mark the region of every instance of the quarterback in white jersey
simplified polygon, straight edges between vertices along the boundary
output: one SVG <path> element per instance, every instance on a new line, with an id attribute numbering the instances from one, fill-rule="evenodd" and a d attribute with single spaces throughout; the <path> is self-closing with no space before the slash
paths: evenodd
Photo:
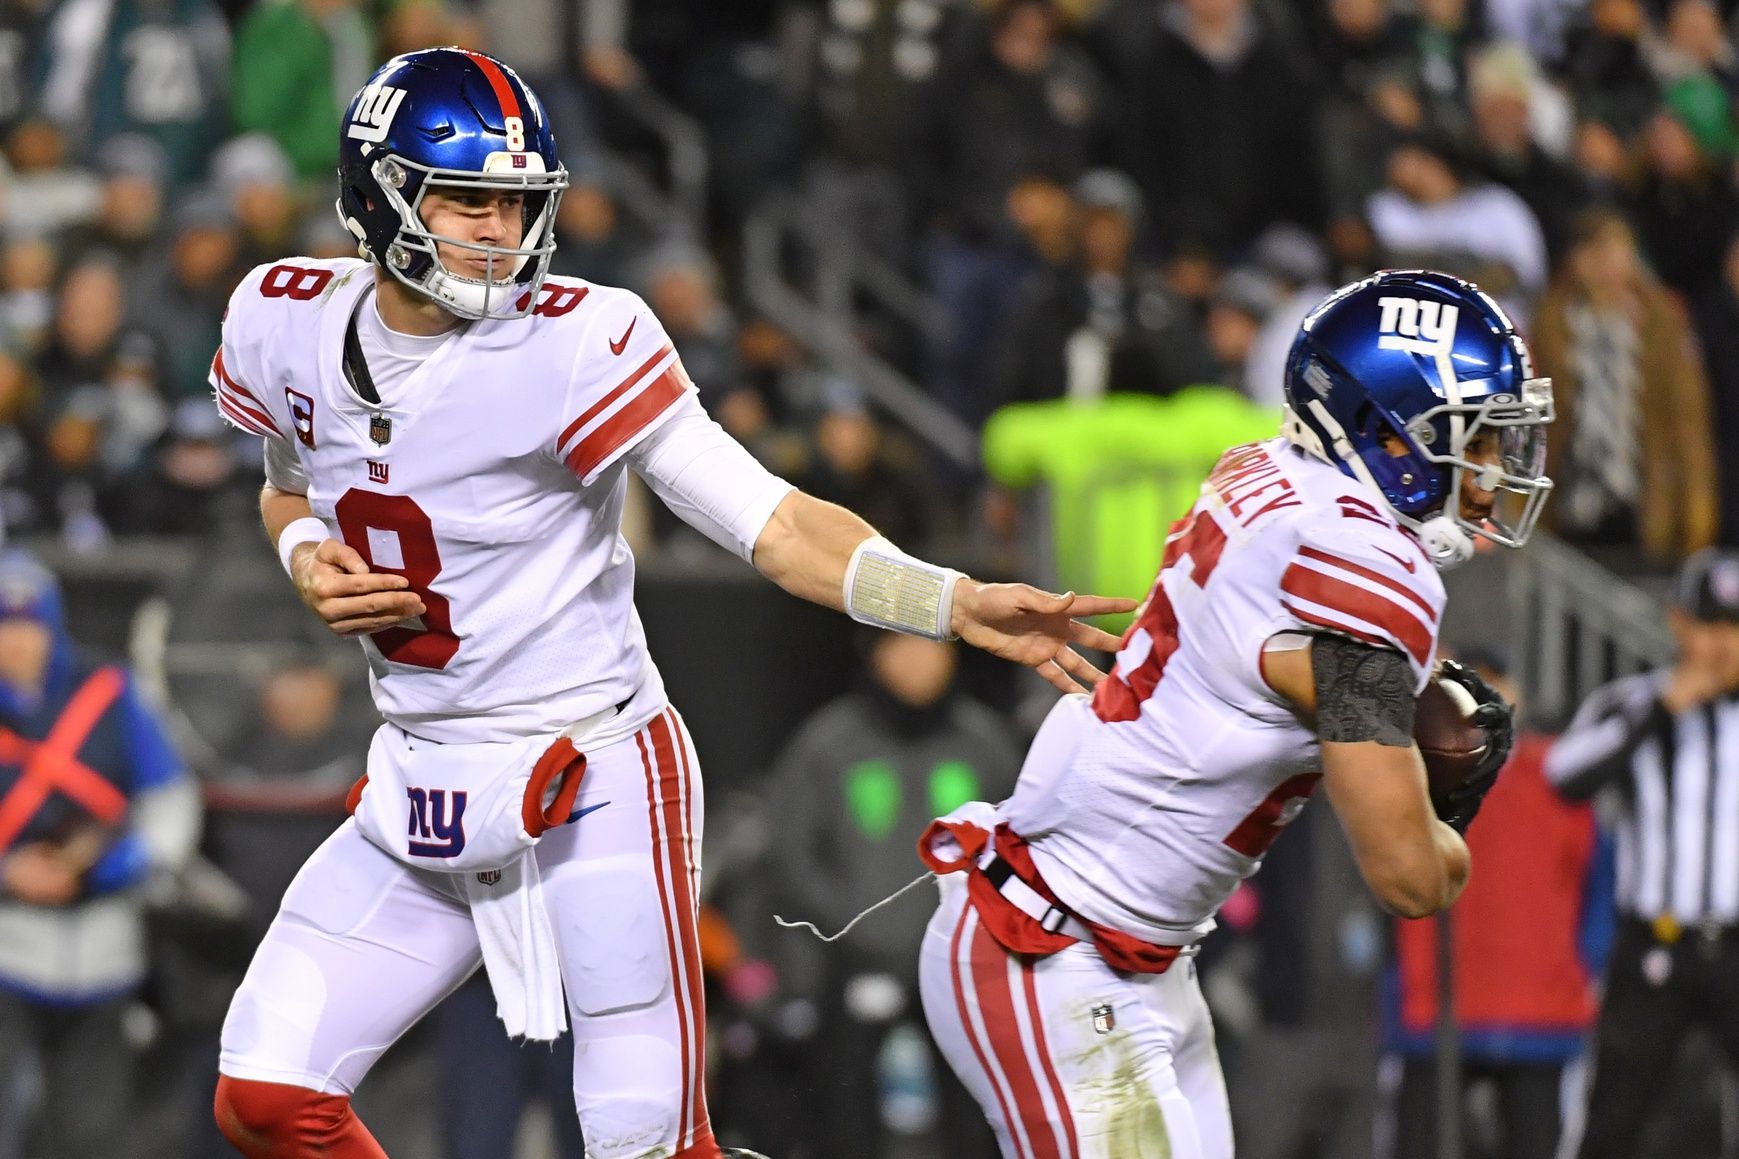
<path id="1" fill-rule="evenodd" d="M 1509 711 L 1493 691 L 1459 665 L 1440 668 L 1471 691 L 1491 742 L 1479 772 L 1447 800 L 1430 800 L 1412 730 L 1415 698 L 1433 674 L 1445 594 L 1437 569 L 1466 559 L 1477 535 L 1516 547 L 1527 538 L 1550 482 L 1540 474 L 1551 386 L 1533 376 L 1526 349 L 1497 305 L 1471 285 L 1440 274 L 1382 273 L 1331 296 L 1304 324 L 1287 370 L 1288 420 L 1282 437 L 1228 450 L 1167 542 L 1162 568 L 1104 683 L 1058 703 L 1034 740 L 1012 798 L 995 807 L 977 802 L 937 821 L 919 851 L 942 876 L 943 897 L 922 949 L 921 980 L 926 1015 L 953 1067 L 983 1105 L 1008 1159 L 1223 1159 L 1233 1152 L 1225 1090 L 1191 957 L 1218 910 L 1321 783 L 1343 824 L 1362 874 L 1379 900 L 1398 915 L 1420 917 L 1451 904 L 1470 872 L 1463 833 L 1508 751 Z"/>
<path id="2" fill-rule="evenodd" d="M 483 962 L 509 1034 L 549 1040 L 570 1026 L 576 1038 L 574 1096 L 591 1159 L 721 1159 L 702 1090 L 705 1021 L 697 933 L 703 790 L 691 742 L 665 694 L 632 603 L 633 559 L 618 527 L 629 469 L 686 519 L 789 591 L 885 628 L 967 641 L 1035 668 L 1066 692 L 1101 676 L 1073 648 L 1115 646 L 1112 638 L 1070 617 L 1132 608 L 1134 601 L 1051 595 L 1023 585 L 984 585 L 904 554 L 853 514 L 800 493 L 765 471 L 705 414 L 665 331 L 640 299 L 620 289 L 545 277 L 564 172 L 536 96 L 500 61 L 460 49 L 430 49 L 390 60 L 349 105 L 341 139 L 339 212 L 365 260 L 288 260 L 254 270 L 233 295 L 211 377 L 222 414 L 267 444 L 262 518 L 301 597 L 336 633 L 361 639 L 383 725 L 345 822 L 297 875 L 235 998 L 224 1026 L 216 1114 L 224 1135 L 250 1159 L 384 1159 L 348 1099 L 379 1054 Z"/>

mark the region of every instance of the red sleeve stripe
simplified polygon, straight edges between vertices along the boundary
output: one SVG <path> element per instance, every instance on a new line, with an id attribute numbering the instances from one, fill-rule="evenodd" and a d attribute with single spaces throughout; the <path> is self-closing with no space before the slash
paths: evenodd
<path id="1" fill-rule="evenodd" d="M 511 117 L 518 117 L 522 115 L 517 99 L 507 78 L 495 61 L 480 53 L 462 49 L 483 74 L 490 85 L 504 116 Z"/>
<path id="2" fill-rule="evenodd" d="M 681 397 L 687 388 L 685 376 L 680 373 L 680 364 L 673 365 L 578 443 L 564 462 L 577 477 L 586 478 Z"/>
<path id="3" fill-rule="evenodd" d="M 223 361 L 223 354 L 221 346 L 214 357 L 213 367 L 223 386 L 244 397 L 257 408 L 264 412 L 264 404 L 248 389 L 233 378 L 228 372 Z"/>
<path id="4" fill-rule="evenodd" d="M 1388 575 L 1356 562 L 1304 545 L 1300 550 L 1300 555 L 1304 558 L 1347 571 L 1373 583 L 1383 586 L 1415 603 L 1429 623 L 1437 623 L 1438 613 L 1425 598 L 1412 588 Z"/>
<path id="5" fill-rule="evenodd" d="M 1433 631 L 1405 606 L 1358 585 L 1294 564 L 1289 567 L 1283 577 L 1281 586 L 1283 593 L 1294 597 L 1293 604 L 1303 601 L 1327 614 L 1346 620 L 1367 625 L 1404 647 L 1422 665 L 1427 662 L 1433 649 Z"/>
<path id="6" fill-rule="evenodd" d="M 217 391 L 219 401 L 233 411 L 250 419 L 254 424 L 263 426 L 274 435 L 278 434 L 274 420 L 266 412 L 248 404 L 228 392 L 220 385 Z"/>
<path id="7" fill-rule="evenodd" d="M 1396 648 L 1396 641 L 1346 622 L 1315 612 L 1290 601 L 1282 600 L 1282 605 L 1297 618 L 1305 622 L 1362 640 L 1377 647 Z M 1429 657 L 1421 658 L 1413 654 L 1414 658 L 1421 667 L 1426 663 Z"/>
<path id="8" fill-rule="evenodd" d="M 263 426 L 260 422 L 220 393 L 217 398 L 220 411 L 236 425 L 249 432 L 264 437 L 280 437 L 276 430 L 268 426 Z"/>
<path id="9" fill-rule="evenodd" d="M 673 346 L 666 344 L 621 383 L 607 393 L 584 412 L 565 429 L 558 440 L 558 452 L 583 428 L 655 369 L 658 364 L 673 353 Z"/>

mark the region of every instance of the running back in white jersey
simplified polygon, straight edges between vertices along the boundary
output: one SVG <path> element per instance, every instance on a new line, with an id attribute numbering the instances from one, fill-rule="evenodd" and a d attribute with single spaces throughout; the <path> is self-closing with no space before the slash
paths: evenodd
<path id="1" fill-rule="evenodd" d="M 663 707 L 663 690 L 632 603 L 634 561 L 619 529 L 625 487 L 623 454 L 660 424 L 691 385 L 660 323 L 638 297 L 626 291 L 563 278 L 544 282 L 532 317 L 464 324 L 379 406 L 361 400 L 343 375 L 343 341 L 352 312 L 373 288 L 374 270 L 362 261 L 295 259 L 253 270 L 232 296 L 211 378 L 223 416 L 241 429 L 292 445 L 307 476 L 312 511 L 377 570 L 405 575 L 426 605 L 420 622 L 363 637 L 376 704 L 387 719 L 415 735 L 442 742 L 503 740 L 559 730 L 634 698 L 620 723 L 630 731 Z"/>
<path id="2" fill-rule="evenodd" d="M 1421 691 L 1433 667 L 1445 594 L 1439 576 L 1416 541 L 1395 524 L 1378 498 L 1362 484 L 1278 439 L 1234 448 L 1222 456 L 1191 513 L 1173 527 L 1149 601 L 1124 639 L 1114 670 L 1091 697 L 1066 697 L 1038 735 L 1002 818 L 1027 839 L 1044 882 L 1082 916 L 1162 944 L 1187 944 L 1211 928 L 1213 915 L 1314 791 L 1320 774 L 1316 737 L 1264 680 L 1261 657 L 1269 640 L 1287 634 L 1332 632 L 1397 650 L 1407 657 Z"/>

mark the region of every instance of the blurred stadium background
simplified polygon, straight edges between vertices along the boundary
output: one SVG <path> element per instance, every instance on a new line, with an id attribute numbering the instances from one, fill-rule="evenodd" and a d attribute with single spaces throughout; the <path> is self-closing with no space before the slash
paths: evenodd
<path id="1" fill-rule="evenodd" d="M 1739 55 L 1731 0 L 0 0 L 0 512 L 8 542 L 33 548 L 63 577 L 74 636 L 136 665 L 205 790 L 204 869 L 154 910 L 158 962 L 127 1026 L 138 1069 L 139 1159 L 223 1154 L 206 1122 L 217 1026 L 252 945 L 301 859 L 335 824 L 375 722 L 359 658 L 301 610 L 257 528 L 258 443 L 222 425 L 205 381 L 228 291 L 254 263 L 351 250 L 331 210 L 338 112 L 378 61 L 438 42 L 484 49 L 515 65 L 548 105 L 574 186 L 561 206 L 556 272 L 637 289 L 664 320 L 711 412 L 775 471 L 863 513 L 897 541 L 980 574 L 1132 596 L 1146 589 L 1167 526 L 1223 446 L 1274 430 L 1285 349 L 1303 313 L 1333 285 L 1384 266 L 1427 265 L 1475 278 L 1514 312 L 1559 388 L 1549 534 L 1522 553 L 1487 554 L 1451 577 L 1450 644 L 1510 669 L 1526 697 L 1529 728 L 1549 733 L 1598 682 L 1670 659 L 1660 577 L 1699 546 L 1739 542 Z M 866 645 L 848 622 L 785 598 L 640 494 L 629 519 L 652 648 L 707 762 L 715 1112 L 722 1133 L 785 1159 L 843 1153 L 825 1139 L 838 1106 L 869 1106 L 885 1156 L 961 1155 L 908 991 L 890 1010 L 854 1000 L 864 976 L 903 978 L 906 949 L 871 921 L 834 961 L 769 920 L 794 906 L 779 869 L 792 842 L 781 754 L 811 712 L 863 685 Z M 1229 912 L 1203 960 L 1245 1155 L 1346 1158 L 1392 1153 L 1400 1060 L 1390 927 L 1359 888 L 1324 809 L 1277 846 L 1274 864 Z M 359 1103 L 394 1156 L 447 1155 L 438 1032 L 430 1025 L 393 1050 Z M 1658 1154 L 1739 1154 L 1739 1103 L 1703 1053 L 1688 1061 L 1673 1121 L 1650 1138 Z M 959 692 L 988 704 L 1018 747 L 1051 694 L 1026 676 L 963 656 Z M 909 864 L 912 841 L 821 780 L 808 810 L 854 834 L 859 856 Z M 1497 1113 L 1475 1090 L 1463 1146 L 1486 1155 Z M 521 1127 L 520 1159 L 556 1155 L 547 1108 Z M 0 1075 L 0 1098 L 33 1098 L 28 1064 Z M 507 1083 L 480 1062 L 459 1084 Z"/>

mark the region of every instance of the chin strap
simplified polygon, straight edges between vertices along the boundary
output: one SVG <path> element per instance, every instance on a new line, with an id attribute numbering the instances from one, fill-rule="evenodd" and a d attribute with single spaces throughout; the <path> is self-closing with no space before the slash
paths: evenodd
<path id="1" fill-rule="evenodd" d="M 1397 512 L 1396 518 L 1414 530 L 1428 556 L 1439 571 L 1449 571 L 1471 560 L 1475 552 L 1473 537 L 1449 516 L 1440 513 L 1421 522 L 1413 520 Z"/>

